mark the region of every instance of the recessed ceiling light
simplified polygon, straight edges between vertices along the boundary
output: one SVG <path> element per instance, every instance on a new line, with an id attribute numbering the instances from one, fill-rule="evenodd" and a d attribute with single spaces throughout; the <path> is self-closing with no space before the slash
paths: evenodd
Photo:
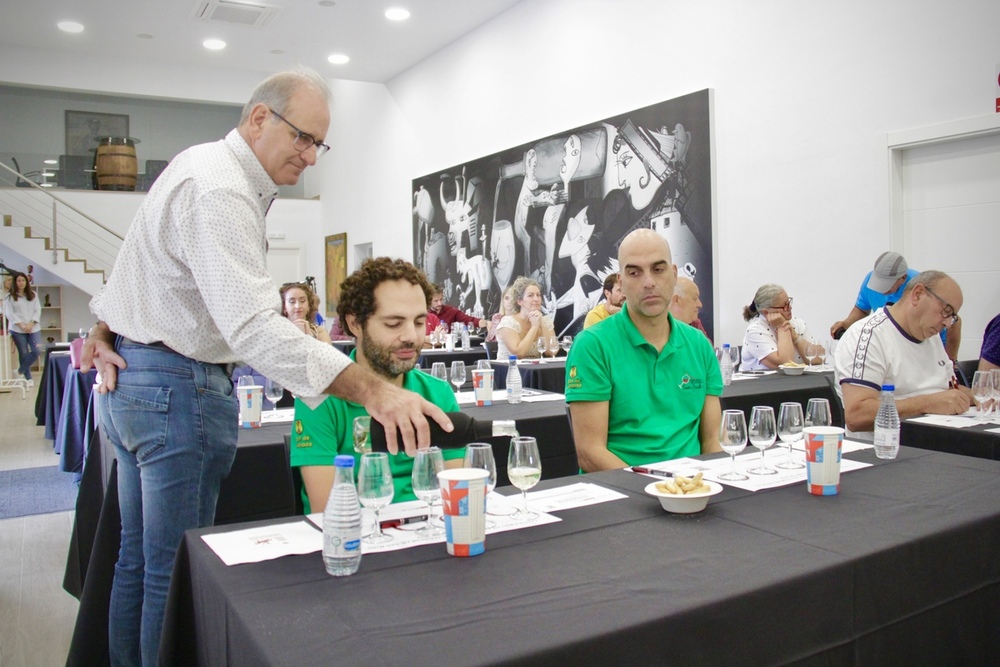
<path id="1" fill-rule="evenodd" d="M 218 39 L 208 39 L 203 42 L 203 46 L 207 49 L 214 50 L 223 50 L 226 46 L 226 42 L 222 40 Z"/>
<path id="2" fill-rule="evenodd" d="M 321 6 L 326 7 L 331 7 L 335 5 L 335 2 L 332 0 L 320 0 L 318 4 Z"/>
<path id="3" fill-rule="evenodd" d="M 272 54 L 277 55 L 281 55 L 285 53 L 285 51 L 281 49 L 274 49 L 269 52 Z"/>
<path id="4" fill-rule="evenodd" d="M 146 33 L 139 33 L 135 36 L 140 39 L 153 39 L 153 35 Z"/>
<path id="5" fill-rule="evenodd" d="M 398 21 L 407 20 L 410 16 L 410 12 L 404 8 L 398 7 L 393 7 L 385 10 L 385 17 L 391 20 Z"/>
<path id="6" fill-rule="evenodd" d="M 328 57 L 328 63 L 339 65 L 348 63 L 350 59 L 347 55 L 341 54 L 333 54 Z"/>
<path id="7" fill-rule="evenodd" d="M 48 164 L 53 165 L 58 164 L 58 161 L 54 159 L 49 159 L 43 161 L 44 164 Z"/>
<path id="8" fill-rule="evenodd" d="M 61 30 L 70 33 L 79 33 L 84 30 L 84 26 L 78 22 L 72 21 L 62 21 L 57 24 L 57 27 Z"/>

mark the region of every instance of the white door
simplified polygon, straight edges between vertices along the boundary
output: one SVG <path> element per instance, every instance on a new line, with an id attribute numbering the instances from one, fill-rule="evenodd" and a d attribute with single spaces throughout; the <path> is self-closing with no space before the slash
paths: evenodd
<path id="1" fill-rule="evenodd" d="M 296 244 L 282 244 L 270 242 L 268 247 L 267 258 L 267 265 L 268 271 L 276 285 L 281 285 L 288 282 L 298 282 L 303 280 L 305 276 L 305 265 L 304 254 L 300 245 Z"/>

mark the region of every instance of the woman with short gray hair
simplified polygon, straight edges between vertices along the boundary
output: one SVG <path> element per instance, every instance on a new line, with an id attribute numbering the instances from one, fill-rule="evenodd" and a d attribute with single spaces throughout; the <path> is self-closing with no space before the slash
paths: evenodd
<path id="1" fill-rule="evenodd" d="M 801 319 L 792 316 L 792 300 L 782 286 L 775 284 L 766 284 L 758 288 L 751 303 L 743 308 L 743 317 L 749 324 L 746 331 L 742 348 L 740 369 L 746 371 L 775 369 L 784 364 L 793 362 L 809 364 L 805 349 L 814 342 L 805 324 Z"/>

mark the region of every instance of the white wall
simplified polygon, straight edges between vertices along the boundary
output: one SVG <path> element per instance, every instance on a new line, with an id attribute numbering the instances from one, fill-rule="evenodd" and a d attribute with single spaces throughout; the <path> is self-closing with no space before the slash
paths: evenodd
<path id="1" fill-rule="evenodd" d="M 859 282 L 878 254 L 890 246 L 884 154 L 876 151 L 877 139 L 887 132 L 992 112 L 995 64 L 1000 61 L 1000 4 L 992 0 L 962 0 L 946 5 L 930 0 L 846 0 L 841 2 L 650 0 L 531 0 L 521 3 L 471 35 L 389 82 L 385 111 L 377 114 L 378 95 L 359 91 L 340 88 L 333 123 L 376 117 L 389 125 L 379 128 L 379 136 L 408 135 L 388 157 L 378 136 L 345 138 L 349 150 L 334 142 L 323 195 L 329 211 L 346 211 L 348 238 L 368 237 L 377 223 L 374 253 L 412 255 L 400 242 L 410 236 L 409 200 L 399 195 L 414 177 L 580 124 L 707 87 L 715 89 L 718 341 L 741 341 L 744 325 L 739 313 L 761 282 L 780 282 L 796 300 L 795 312 L 821 333 L 850 310 Z M 370 191 L 377 169 L 387 200 L 359 207 L 359 191 Z M 371 149 L 358 152 L 359 141 Z"/>

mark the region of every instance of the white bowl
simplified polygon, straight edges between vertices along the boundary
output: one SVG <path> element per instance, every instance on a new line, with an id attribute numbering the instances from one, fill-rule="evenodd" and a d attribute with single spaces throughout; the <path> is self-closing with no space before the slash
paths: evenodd
<path id="1" fill-rule="evenodd" d="M 787 375 L 802 375 L 805 370 L 806 366 L 792 366 L 780 365 L 779 368 L 781 372 Z"/>
<path id="2" fill-rule="evenodd" d="M 723 486 L 713 481 L 704 480 L 704 484 L 709 485 L 710 491 L 683 495 L 665 493 L 656 488 L 657 482 L 650 483 L 644 489 L 647 494 L 658 498 L 663 509 L 672 513 L 695 513 L 704 510 L 708 503 L 710 497 L 719 493 L 723 490 Z"/>

